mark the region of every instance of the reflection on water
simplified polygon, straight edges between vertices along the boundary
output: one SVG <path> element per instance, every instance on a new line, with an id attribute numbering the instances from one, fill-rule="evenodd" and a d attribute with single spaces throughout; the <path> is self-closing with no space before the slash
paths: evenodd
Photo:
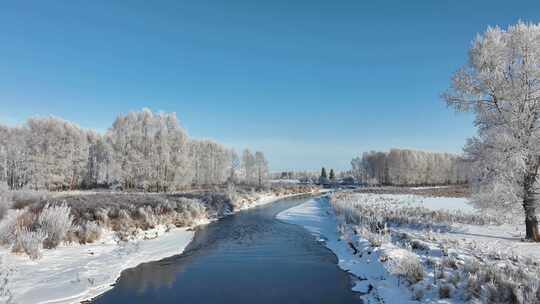
<path id="1" fill-rule="evenodd" d="M 274 219 L 277 213 L 303 202 L 308 198 L 283 200 L 270 205 L 242 212 L 206 226 L 198 230 L 192 243 L 188 246 L 183 254 L 155 262 L 143 264 L 123 272 L 115 288 L 96 299 L 95 303 L 285 303 L 359 303 L 359 299 L 350 291 L 350 281 L 348 275 L 337 267 L 335 256 L 300 227 L 284 223 Z"/>

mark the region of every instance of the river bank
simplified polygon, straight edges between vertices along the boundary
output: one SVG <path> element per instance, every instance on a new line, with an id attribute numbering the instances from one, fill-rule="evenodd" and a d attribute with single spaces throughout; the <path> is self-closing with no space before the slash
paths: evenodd
<path id="1" fill-rule="evenodd" d="M 403 296 L 409 292 L 402 286 L 400 286 L 398 279 L 390 275 L 383 265 L 379 261 L 376 253 L 357 256 L 348 243 L 342 240 L 338 221 L 328 201 L 328 197 L 327 198 L 313 199 L 303 204 L 280 213 L 277 218 L 285 222 L 302 226 L 309 231 L 322 243 L 336 255 L 338 259 L 338 266 L 345 271 L 351 273 L 354 277 L 352 290 L 361 294 L 363 299 L 370 303 L 380 303 L 382 299 L 386 303 L 413 303 L 413 301 L 409 301 Z"/>
<path id="2" fill-rule="evenodd" d="M 0 268 L 0 300 L 9 303 L 76 303 L 90 299 L 110 289 L 123 270 L 127 269 L 146 262 L 160 260 L 166 257 L 182 253 L 193 238 L 194 232 L 193 228 L 198 225 L 204 225 L 219 218 L 213 218 L 200 221 L 191 227 L 173 228 L 169 226 L 159 225 L 152 229 L 143 231 L 133 238 L 126 242 L 119 242 L 112 231 L 105 231 L 101 239 L 94 243 L 84 245 L 76 244 L 64 244 L 53 250 L 44 250 L 42 258 L 37 260 L 31 260 L 27 256 L 11 254 L 7 248 L 0 248 L 1 263 Z M 314 193 L 275 193 L 259 194 L 255 200 L 244 200 L 234 212 L 251 208 L 289 197 Z"/>
<path id="3" fill-rule="evenodd" d="M 423 197 L 415 195 L 340 192 L 333 194 L 326 199 L 315 199 L 279 214 L 278 218 L 287 222 L 303 226 L 339 257 L 339 267 L 357 276 L 353 290 L 364 293 L 363 298 L 369 302 L 380 303 L 470 303 L 537 303 L 540 298 L 538 287 L 538 243 L 522 242 L 523 235 L 518 222 L 480 213 L 470 205 L 467 199 L 446 197 Z"/>

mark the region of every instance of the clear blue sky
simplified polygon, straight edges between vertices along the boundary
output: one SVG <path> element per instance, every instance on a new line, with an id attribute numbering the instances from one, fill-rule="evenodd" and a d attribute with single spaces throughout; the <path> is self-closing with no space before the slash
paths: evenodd
<path id="1" fill-rule="evenodd" d="M 540 1 L 365 1 L 361 0 L 241 1 L 176 1 L 6 1 L 0 4 L 0 123 L 17 124 L 30 116 L 51 114 L 76 122 L 83 127 L 106 131 L 117 114 L 148 107 L 156 111 L 176 112 L 191 137 L 211 138 L 239 149 L 245 147 L 265 150 L 273 170 L 290 169 L 315 169 L 323 165 L 345 170 L 353 156 L 367 150 L 401 147 L 438 151 L 460 152 L 465 139 L 475 133 L 470 115 L 456 114 L 445 106 L 438 95 L 447 88 L 452 73 L 465 62 L 467 50 L 473 37 L 490 25 L 506 26 L 519 20 L 539 22 Z"/>

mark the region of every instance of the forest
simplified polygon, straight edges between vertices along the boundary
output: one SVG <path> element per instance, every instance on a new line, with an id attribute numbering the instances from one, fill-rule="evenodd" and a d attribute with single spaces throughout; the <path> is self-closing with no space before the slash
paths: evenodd
<path id="1" fill-rule="evenodd" d="M 211 140 L 200 140 L 189 138 L 186 132 L 180 125 L 175 113 L 155 113 L 147 109 L 136 112 L 131 112 L 126 115 L 119 115 L 105 134 L 100 134 L 92 130 L 86 130 L 71 122 L 55 117 L 29 118 L 23 125 L 14 127 L 0 126 L 0 184 L 11 190 L 24 189 L 53 191 L 98 188 L 160 192 L 200 188 L 231 182 L 261 187 L 266 181 L 268 174 L 268 163 L 263 153 L 258 151 L 253 153 L 247 149 L 243 151 L 241 157 L 233 150 Z"/>
<path id="2" fill-rule="evenodd" d="M 448 153 L 440 153 L 403 149 L 392 149 L 388 152 L 373 151 L 363 153 L 361 157 L 356 157 L 351 160 L 352 172 L 356 180 L 366 184 L 375 185 L 394 185 L 403 186 L 426 185 L 437 185 L 458 184 L 467 183 L 469 172 L 466 160 L 457 155 Z"/>

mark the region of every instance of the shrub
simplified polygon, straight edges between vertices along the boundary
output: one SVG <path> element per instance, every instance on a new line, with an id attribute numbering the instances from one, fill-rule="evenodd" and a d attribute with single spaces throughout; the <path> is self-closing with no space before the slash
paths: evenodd
<path id="1" fill-rule="evenodd" d="M 101 237 L 102 233 L 102 229 L 96 222 L 92 221 L 88 222 L 86 222 L 79 226 L 75 233 L 77 238 L 81 244 L 92 243 L 96 241 Z"/>
<path id="2" fill-rule="evenodd" d="M 69 231 L 73 226 L 73 218 L 70 214 L 70 208 L 64 203 L 60 205 L 54 205 L 46 204 L 39 216 L 38 221 L 39 225 L 46 235 L 47 236 L 44 242 L 44 247 L 49 249 L 57 247 L 64 239 Z"/>
<path id="3" fill-rule="evenodd" d="M 392 272 L 396 275 L 403 277 L 411 284 L 414 284 L 422 280 L 423 280 L 425 274 L 423 266 L 419 258 L 415 254 L 408 252 L 408 253 L 396 260 L 393 260 L 391 267 Z"/>
<path id="4" fill-rule="evenodd" d="M 154 228 L 158 223 L 158 219 L 154 212 L 150 206 L 145 206 L 147 207 L 140 207 L 136 210 L 135 214 L 135 218 L 139 220 L 140 221 L 140 225 L 143 230 L 148 230 L 146 229 Z"/>
<path id="5" fill-rule="evenodd" d="M 454 287 L 452 284 L 444 283 L 440 285 L 439 286 L 439 298 L 442 299 L 450 298 L 452 293 L 454 289 Z"/>
<path id="6" fill-rule="evenodd" d="M 15 242 L 12 248 L 12 252 L 23 252 L 27 254 L 31 259 L 37 259 L 41 257 L 41 249 L 43 242 L 47 236 L 45 232 L 40 229 L 36 231 L 32 231 L 25 227 L 21 227 L 17 226 L 15 232 Z"/>

